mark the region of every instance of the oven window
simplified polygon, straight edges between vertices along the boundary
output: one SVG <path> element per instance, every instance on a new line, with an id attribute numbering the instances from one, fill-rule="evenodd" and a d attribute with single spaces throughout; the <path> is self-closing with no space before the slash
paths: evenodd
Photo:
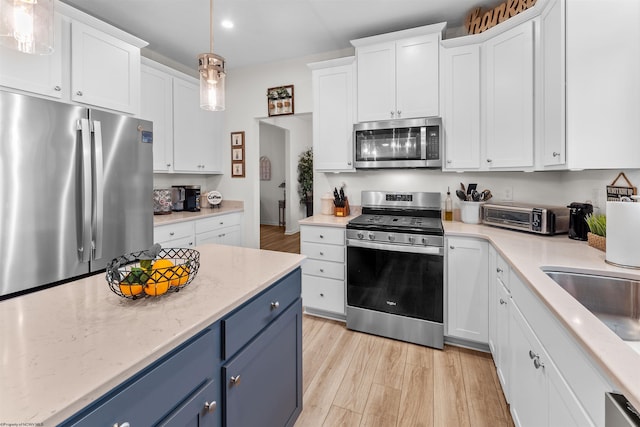
<path id="1" fill-rule="evenodd" d="M 424 156 L 421 150 L 421 127 L 410 127 L 406 128 L 402 128 L 356 131 L 356 161 L 362 161 L 406 160 L 421 160 Z"/>
<path id="2" fill-rule="evenodd" d="M 354 247 L 347 247 L 347 304 L 351 306 L 442 323 L 443 319 L 443 257 L 439 256 Z"/>

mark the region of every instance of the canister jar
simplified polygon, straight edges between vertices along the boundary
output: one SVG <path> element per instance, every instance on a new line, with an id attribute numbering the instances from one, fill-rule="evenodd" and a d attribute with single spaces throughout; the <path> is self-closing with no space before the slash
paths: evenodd
<path id="1" fill-rule="evenodd" d="M 326 192 L 321 198 L 321 214 L 326 215 L 333 215 L 334 213 L 334 206 L 332 194 L 330 192 Z"/>

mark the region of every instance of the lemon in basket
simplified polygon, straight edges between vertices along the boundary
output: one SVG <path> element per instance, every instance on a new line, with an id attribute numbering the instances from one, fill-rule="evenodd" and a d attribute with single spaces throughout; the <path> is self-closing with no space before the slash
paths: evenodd
<path id="1" fill-rule="evenodd" d="M 143 284 L 149 279 L 149 275 L 141 268 L 134 267 L 131 270 L 119 284 L 120 291 L 126 296 L 135 296 L 141 294 L 143 291 Z"/>
<path id="2" fill-rule="evenodd" d="M 190 270 L 188 264 L 184 264 L 186 265 L 181 265 L 173 267 L 172 272 L 173 270 L 173 276 L 170 281 L 170 286 L 175 287 L 184 285 L 188 281 L 189 277 Z"/>
<path id="3" fill-rule="evenodd" d="M 175 273 L 173 271 L 174 263 L 167 259 L 159 259 L 153 263 L 151 276 L 144 286 L 144 292 L 149 295 L 154 296 L 162 295 L 168 291 L 170 282 Z"/>

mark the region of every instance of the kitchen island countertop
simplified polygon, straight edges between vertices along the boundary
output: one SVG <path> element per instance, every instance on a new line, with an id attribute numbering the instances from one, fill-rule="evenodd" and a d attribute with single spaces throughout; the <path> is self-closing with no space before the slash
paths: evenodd
<path id="1" fill-rule="evenodd" d="M 544 273 L 542 268 L 577 271 L 588 273 L 614 276 L 640 280 L 640 271 L 611 266 L 605 262 L 605 253 L 587 245 L 587 242 L 569 239 L 566 234 L 554 236 L 543 236 L 482 225 L 467 224 L 459 222 L 443 222 L 446 236 L 455 236 L 478 237 L 490 241 L 503 258 L 509 262 L 513 268 L 529 287 L 549 309 L 576 340 L 599 368 L 609 379 L 618 392 L 622 393 L 636 408 L 640 408 L 640 356 L 638 343 L 624 342 L 589 311 Z"/>
<path id="2" fill-rule="evenodd" d="M 299 266 L 304 259 L 302 255 L 211 244 L 197 247 L 201 255 L 201 263 L 197 278 L 181 291 L 154 298 L 131 300 L 119 297 L 109 289 L 104 273 L 0 302 L 0 346 L 2 353 L 0 423 L 53 426 L 77 412 L 125 380 L 256 295 Z"/>

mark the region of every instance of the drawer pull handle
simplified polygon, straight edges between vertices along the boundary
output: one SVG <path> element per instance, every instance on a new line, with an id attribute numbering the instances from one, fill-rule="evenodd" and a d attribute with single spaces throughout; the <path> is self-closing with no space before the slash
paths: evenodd
<path id="1" fill-rule="evenodd" d="M 280 305 L 279 302 L 280 301 L 274 301 L 276 302 L 271 302 L 271 306 L 270 304 L 272 310 L 278 309 Z"/>
<path id="2" fill-rule="evenodd" d="M 231 376 L 230 381 L 232 386 L 233 385 L 239 385 L 241 380 L 240 374 L 236 376 Z"/>
<path id="3" fill-rule="evenodd" d="M 210 413 L 214 412 L 217 406 L 217 405 L 216 401 L 212 401 L 211 403 L 207 401 L 206 403 L 205 401 L 204 408 L 205 410 Z"/>
<path id="4" fill-rule="evenodd" d="M 533 361 L 533 362 L 535 369 L 545 368 L 544 367 L 544 363 L 539 361 L 541 360 L 540 359 L 538 355 Z"/>
<path id="5" fill-rule="evenodd" d="M 539 356 L 531 350 L 530 349 L 529 354 L 530 359 L 534 359 Z"/>

